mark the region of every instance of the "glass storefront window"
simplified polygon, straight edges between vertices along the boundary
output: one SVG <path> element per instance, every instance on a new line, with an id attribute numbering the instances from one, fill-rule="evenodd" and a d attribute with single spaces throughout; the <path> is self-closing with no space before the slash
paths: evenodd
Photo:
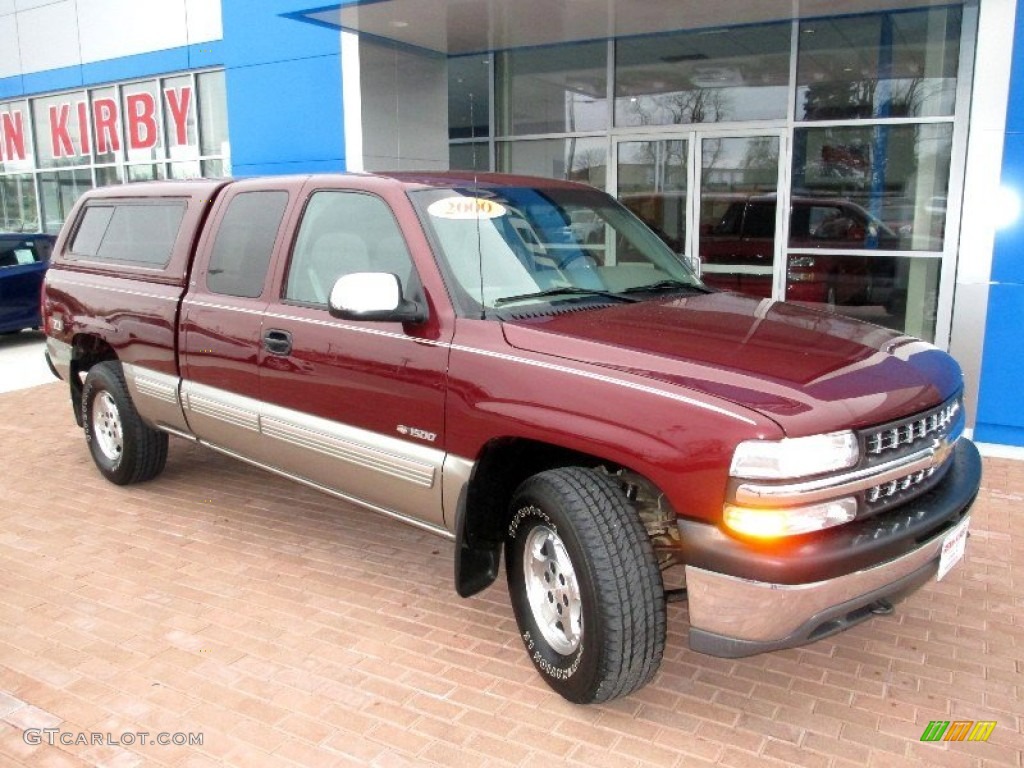
<path id="1" fill-rule="evenodd" d="M 49 171 L 38 174 L 38 180 L 41 194 L 42 224 L 42 231 L 55 234 L 59 231 L 76 200 L 92 187 L 92 175 L 90 169 L 76 169 L 74 170 Z"/>
<path id="2" fill-rule="evenodd" d="M 825 120 L 952 115 L 955 103 L 962 9 L 949 6 L 924 10 L 805 21 L 800 24 L 796 103 L 798 120 Z"/>
<path id="3" fill-rule="evenodd" d="M 454 170 L 465 170 L 488 171 L 490 167 L 489 145 L 485 142 L 473 142 L 469 143 L 452 144 L 449 147 L 449 169 Z"/>
<path id="4" fill-rule="evenodd" d="M 164 79 L 162 83 L 164 111 L 164 133 L 167 142 L 169 159 L 173 161 L 182 161 L 197 160 L 199 156 L 198 126 L 196 117 L 195 94 L 191 75 Z M 195 168 L 198 176 L 198 161 Z"/>
<path id="5" fill-rule="evenodd" d="M 487 137 L 490 131 L 490 90 L 489 85 L 490 57 L 485 55 L 476 55 L 453 58 L 448 61 L 448 116 L 449 138 L 456 139 Z"/>
<path id="6" fill-rule="evenodd" d="M 93 156 L 96 163 L 112 163 L 118 161 L 122 156 L 124 137 L 118 105 L 117 89 L 113 87 L 92 89 L 89 94 L 92 109 L 93 141 Z"/>
<path id="7" fill-rule="evenodd" d="M 799 129 L 795 131 L 793 166 L 793 221 L 790 234 L 791 248 L 846 248 L 892 250 L 939 251 L 943 250 L 952 145 L 952 123 L 909 125 L 882 125 Z"/>
<path id="8" fill-rule="evenodd" d="M 107 186 L 121 183 L 123 179 L 120 166 L 102 166 L 95 168 L 95 179 L 97 187 Z"/>
<path id="9" fill-rule="evenodd" d="M 161 101 L 158 84 L 155 80 L 122 86 L 122 118 L 125 132 L 126 158 L 128 162 L 140 162 L 165 158 L 165 143 L 160 123 Z"/>
<path id="10" fill-rule="evenodd" d="M 35 135 L 36 160 L 39 168 L 54 168 L 88 164 L 91 153 L 88 120 L 81 121 L 80 117 L 87 116 L 85 96 L 83 92 L 72 96 L 62 95 L 32 99 L 31 106 Z"/>
<path id="11" fill-rule="evenodd" d="M 646 140 L 619 143 L 617 160 L 618 198 L 661 237 L 678 255 L 686 252 L 686 233 L 688 174 L 688 142 L 683 140 Z"/>
<path id="12" fill-rule="evenodd" d="M 0 173 L 17 173 L 32 169 L 33 143 L 28 102 L 23 100 L 0 105 Z"/>
<path id="13" fill-rule="evenodd" d="M 198 100 L 200 116 L 200 151 L 202 155 L 213 155 L 222 156 L 230 174 L 229 158 L 230 154 L 228 138 L 225 80 L 223 71 L 199 73 L 196 77 L 199 96 Z"/>
<path id="14" fill-rule="evenodd" d="M 814 253 L 788 256 L 785 300 L 840 313 L 927 339 L 934 338 L 941 260 L 933 257 L 866 256 L 838 253 Z"/>
<path id="15" fill-rule="evenodd" d="M 78 197 L 93 186 L 104 186 L 129 181 L 231 175 L 223 71 L 183 74 L 11 101 L 0 104 L 0 224 L 8 230 L 56 232 Z"/>
<path id="16" fill-rule="evenodd" d="M 621 40 L 616 43 L 615 82 L 615 125 L 634 126 L 709 123 L 785 118 L 787 112 L 790 72 L 791 24 L 783 23 L 728 29 L 715 29 Z"/>
<path id="17" fill-rule="evenodd" d="M 569 138 L 564 139 L 510 141 L 498 143 L 497 158 L 498 170 L 504 172 L 578 181 L 603 189 L 606 183 L 608 157 L 604 138 Z"/>
<path id="18" fill-rule="evenodd" d="M 503 135 L 517 135 L 606 130 L 608 126 L 607 75 L 607 43 L 601 42 L 576 44 L 546 48 L 506 51 L 496 55 L 496 77 L 498 85 L 497 110 L 498 134 Z"/>
<path id="19" fill-rule="evenodd" d="M 0 177 L 0 230 L 8 232 L 33 232 L 38 230 L 37 198 L 33 177 L 30 173 Z"/>

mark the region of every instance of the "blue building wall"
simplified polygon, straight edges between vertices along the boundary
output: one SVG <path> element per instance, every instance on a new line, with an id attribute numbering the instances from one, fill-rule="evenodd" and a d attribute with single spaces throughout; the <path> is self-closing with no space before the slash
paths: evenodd
<path id="1" fill-rule="evenodd" d="M 310 8 L 309 0 L 222 0 L 223 33 L 223 62 L 225 69 L 233 173 L 237 176 L 346 170 L 341 71 L 340 36 L 338 30 L 290 18 L 287 14 Z"/>
<path id="2" fill-rule="evenodd" d="M 977 420 L 974 437 L 979 441 L 1024 447 L 1024 213 L 1014 223 L 997 234 L 994 252 L 980 383 Z M 1001 184 L 1016 191 L 1019 198 L 1024 202 L 1024 13 L 1017 12 Z M 964 244 L 961 258 L 970 258 L 970 244 Z"/>

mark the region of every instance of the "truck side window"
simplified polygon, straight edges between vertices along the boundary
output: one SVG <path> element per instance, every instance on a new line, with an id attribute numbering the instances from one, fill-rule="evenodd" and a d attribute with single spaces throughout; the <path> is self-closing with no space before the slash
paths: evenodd
<path id="1" fill-rule="evenodd" d="M 261 295 L 275 242 L 288 201 L 288 193 L 284 191 L 257 191 L 237 194 L 230 202 L 218 230 L 207 272 L 207 288 L 213 293 L 254 299 Z"/>
<path id="2" fill-rule="evenodd" d="M 358 272 L 383 272 L 395 274 L 401 282 L 404 295 L 411 295 L 415 277 L 411 256 L 390 207 L 381 199 L 369 194 L 340 191 L 321 191 L 313 194 L 304 212 L 289 269 L 284 298 L 296 302 L 326 306 L 331 289 L 340 276 Z"/>
<path id="3" fill-rule="evenodd" d="M 91 205 L 86 208 L 79 224 L 71 249 L 73 255 L 102 260 L 144 264 L 148 266 L 164 266 L 169 261 L 186 208 L 185 202 L 161 202 L 157 203 L 117 203 L 110 205 Z"/>

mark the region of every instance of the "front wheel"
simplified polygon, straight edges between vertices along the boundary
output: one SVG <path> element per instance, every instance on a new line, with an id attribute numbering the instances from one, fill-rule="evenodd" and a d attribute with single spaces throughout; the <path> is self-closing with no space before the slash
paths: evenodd
<path id="1" fill-rule="evenodd" d="M 82 414 L 85 436 L 96 466 L 107 479 L 119 486 L 150 480 L 160 474 L 166 463 L 169 436 L 146 425 L 139 416 L 129 395 L 120 364 L 116 362 L 102 362 L 90 369 L 84 383 L 82 397 Z"/>
<path id="2" fill-rule="evenodd" d="M 629 694 L 651 681 L 660 663 L 665 645 L 666 619 L 663 583 L 650 540 L 637 515 L 612 477 L 597 471 L 581 468 L 565 468 L 542 472 L 526 480 L 514 494 L 506 540 L 506 570 L 513 610 L 527 651 L 544 680 L 563 697 L 575 703 L 598 703 Z"/>

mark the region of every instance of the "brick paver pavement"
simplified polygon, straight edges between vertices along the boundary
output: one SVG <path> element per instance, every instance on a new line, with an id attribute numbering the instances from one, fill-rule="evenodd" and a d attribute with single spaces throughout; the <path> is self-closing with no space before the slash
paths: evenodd
<path id="1" fill-rule="evenodd" d="M 473 600 L 461 600 L 452 591 L 452 545 L 173 438 L 166 474 L 152 483 L 124 489 L 107 484 L 94 469 L 59 383 L 0 395 L 0 766 L 214 766 L 455 765 L 706 766 L 1022 766 L 1024 697 L 1024 535 L 1010 521 L 1024 522 L 1024 463 L 989 459 L 964 564 L 897 607 L 896 612 L 805 648 L 733 661 L 700 656 L 685 648 L 686 604 L 671 605 L 666 661 L 652 686 L 625 700 L 599 707 L 574 707 L 550 692 L 533 670 L 518 639 L 503 582 Z M 997 720 L 989 743 L 920 743 L 925 725 L 932 720 Z M 202 746 L 140 745 L 142 733 L 202 733 Z M 54 728 L 54 745 L 26 743 L 26 729 Z M 61 744 L 83 732 L 122 744 Z"/>

